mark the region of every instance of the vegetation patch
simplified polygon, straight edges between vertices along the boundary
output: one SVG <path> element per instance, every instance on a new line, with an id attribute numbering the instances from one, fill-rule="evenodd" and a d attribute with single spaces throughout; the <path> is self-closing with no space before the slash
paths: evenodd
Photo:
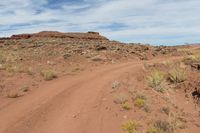
<path id="1" fill-rule="evenodd" d="M 129 102 L 124 102 L 126 103 L 122 103 L 122 108 L 126 110 L 130 110 L 131 108 L 131 106 Z"/>
<path id="2" fill-rule="evenodd" d="M 25 92 L 29 91 L 29 87 L 25 85 L 21 87 L 20 90 L 24 92 Z"/>
<path id="3" fill-rule="evenodd" d="M 42 69 L 41 74 L 44 78 L 44 79 L 48 81 L 53 79 L 56 78 L 57 78 L 57 74 L 55 73 L 56 72 L 50 69 L 47 70 L 43 70 Z"/>
<path id="4" fill-rule="evenodd" d="M 21 96 L 17 93 L 11 93 L 6 96 L 9 98 L 17 98 Z"/>
<path id="5" fill-rule="evenodd" d="M 127 94 L 123 93 L 119 93 L 119 94 L 114 95 L 114 103 L 118 104 L 122 104 L 128 101 L 128 97 Z"/>
<path id="6" fill-rule="evenodd" d="M 166 121 L 161 120 L 157 120 L 154 124 L 154 126 L 158 131 L 158 133 L 161 133 L 159 132 L 164 133 L 172 133 L 174 130 L 170 123 Z"/>
<path id="7" fill-rule="evenodd" d="M 146 104 L 146 97 L 143 95 L 137 94 L 139 95 L 135 95 L 137 96 L 133 99 L 134 101 L 134 105 L 140 108 L 144 107 Z"/>
<path id="8" fill-rule="evenodd" d="M 170 113 L 170 108 L 168 107 L 162 107 L 161 110 L 161 112 L 165 113 L 167 115 L 171 114 Z"/>
<path id="9" fill-rule="evenodd" d="M 149 127 L 149 128 L 147 133 L 162 133 L 164 132 L 160 129 L 154 126 L 153 126 Z"/>
<path id="10" fill-rule="evenodd" d="M 183 58 L 183 62 L 186 64 L 199 63 L 200 63 L 200 56 L 196 55 L 190 55 L 192 56 L 188 56 Z"/>
<path id="11" fill-rule="evenodd" d="M 165 75 L 162 71 L 154 70 L 148 77 L 147 75 L 147 80 L 151 88 L 152 86 L 156 91 L 163 92 L 164 92 L 164 88 L 163 84 L 165 80 Z"/>
<path id="12" fill-rule="evenodd" d="M 123 131 L 127 133 L 136 133 L 136 130 L 138 126 L 138 123 L 137 122 L 132 120 L 129 120 L 125 122 L 122 124 Z"/>
<path id="13" fill-rule="evenodd" d="M 175 83 L 179 83 L 185 81 L 187 76 L 186 71 L 185 69 L 178 67 L 177 67 L 173 68 L 173 69 L 169 71 L 169 78 L 171 82 Z"/>

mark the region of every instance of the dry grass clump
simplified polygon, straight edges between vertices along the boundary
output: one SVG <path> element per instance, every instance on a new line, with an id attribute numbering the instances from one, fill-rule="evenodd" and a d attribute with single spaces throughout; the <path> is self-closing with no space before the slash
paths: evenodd
<path id="1" fill-rule="evenodd" d="M 163 133 L 163 131 L 156 127 L 152 126 L 150 127 L 149 128 L 147 132 L 148 133 Z"/>
<path id="2" fill-rule="evenodd" d="M 190 49 L 184 48 L 180 48 L 176 50 L 179 52 L 180 52 L 184 53 L 188 55 L 192 55 L 193 54 Z"/>
<path id="3" fill-rule="evenodd" d="M 24 92 L 25 92 L 29 91 L 29 87 L 25 85 L 24 85 L 19 89 Z"/>
<path id="4" fill-rule="evenodd" d="M 147 82 L 149 83 L 150 87 L 153 87 L 156 91 L 163 92 L 164 92 L 164 88 L 163 84 L 165 80 L 165 76 L 163 72 L 161 71 L 155 70 L 148 76 L 147 77 Z"/>
<path id="5" fill-rule="evenodd" d="M 17 93 L 11 93 L 6 96 L 9 98 L 17 98 L 21 96 Z"/>
<path id="6" fill-rule="evenodd" d="M 167 115 L 171 114 L 170 113 L 170 109 L 167 105 L 167 107 L 163 107 L 161 108 L 161 112 L 165 113 Z"/>
<path id="7" fill-rule="evenodd" d="M 123 131 L 127 133 L 136 133 L 137 128 L 139 124 L 135 121 L 131 120 L 129 120 L 125 122 L 122 124 Z"/>
<path id="8" fill-rule="evenodd" d="M 161 133 L 159 132 L 164 133 L 171 133 L 175 130 L 174 129 L 169 122 L 161 120 L 157 120 L 154 124 L 154 126 L 158 131 L 158 133 Z"/>
<path id="9" fill-rule="evenodd" d="M 188 56 L 183 58 L 183 62 L 186 64 L 196 63 L 200 63 L 200 56 L 198 55 L 190 55 L 192 56 Z"/>
<path id="10" fill-rule="evenodd" d="M 124 93 L 121 93 L 114 95 L 114 103 L 118 104 L 122 104 L 128 101 L 128 96 Z"/>
<path id="11" fill-rule="evenodd" d="M 134 99 L 133 98 L 134 104 L 134 105 L 140 108 L 144 107 L 146 104 L 146 97 L 143 95 L 139 94 L 138 93 Z"/>
<path id="12" fill-rule="evenodd" d="M 147 78 L 147 80 L 150 86 L 152 87 L 156 87 L 160 85 L 164 80 L 164 73 L 160 71 L 156 70 L 154 70 Z"/>
<path id="13" fill-rule="evenodd" d="M 142 107 L 144 107 L 145 103 L 145 99 L 140 98 L 136 98 L 134 101 L 134 105 L 141 108 Z"/>
<path id="14" fill-rule="evenodd" d="M 171 66 L 173 63 L 173 61 L 167 60 L 165 61 L 162 62 L 162 63 L 167 66 Z"/>
<path id="15" fill-rule="evenodd" d="M 4 54 L 0 51 L 0 61 L 1 65 L 3 63 L 5 63 L 6 59 Z"/>
<path id="16" fill-rule="evenodd" d="M 29 75 L 33 75 L 34 73 L 32 68 L 30 67 L 28 67 L 26 71 L 27 74 Z"/>
<path id="17" fill-rule="evenodd" d="M 169 118 L 169 120 L 168 121 L 164 120 L 159 120 L 155 121 L 153 125 L 148 129 L 148 133 L 171 133 L 175 131 L 175 130 L 179 128 L 180 129 L 186 128 L 185 127 L 185 123 L 184 125 L 185 121 L 184 120 L 174 115 L 170 115 Z"/>
<path id="18" fill-rule="evenodd" d="M 126 103 L 122 103 L 122 108 L 126 110 L 130 110 L 131 108 L 131 106 L 129 102 L 124 102 Z"/>
<path id="19" fill-rule="evenodd" d="M 187 77 L 187 74 L 185 69 L 178 67 L 177 67 L 173 68 L 173 69 L 169 71 L 169 78 L 171 82 L 175 83 L 179 83 L 185 81 Z"/>
<path id="20" fill-rule="evenodd" d="M 56 78 L 57 78 L 57 74 L 55 73 L 56 72 L 50 69 L 46 70 L 42 70 L 40 73 L 44 78 L 44 79 L 48 81 L 53 79 Z"/>

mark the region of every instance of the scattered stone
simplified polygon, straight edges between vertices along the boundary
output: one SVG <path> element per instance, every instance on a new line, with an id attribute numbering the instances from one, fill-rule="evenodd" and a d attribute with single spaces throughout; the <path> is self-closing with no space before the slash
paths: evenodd
<path id="1" fill-rule="evenodd" d="M 191 66 L 192 69 L 195 70 L 200 70 L 200 63 L 192 63 Z"/>
<path id="2" fill-rule="evenodd" d="M 98 51 L 107 50 L 107 47 L 105 46 L 97 46 L 96 50 Z"/>
<path id="3" fill-rule="evenodd" d="M 67 53 L 63 55 L 64 60 L 65 59 L 69 59 L 67 58 L 71 57 L 71 54 Z"/>
<path id="4" fill-rule="evenodd" d="M 107 58 L 100 55 L 98 55 L 96 56 L 91 58 L 92 61 L 103 61 L 107 59 Z"/>
<path id="5" fill-rule="evenodd" d="M 123 118 L 126 119 L 127 119 L 127 115 L 124 115 Z"/>
<path id="6" fill-rule="evenodd" d="M 120 82 L 116 81 L 115 80 L 112 84 L 112 89 L 116 89 L 120 87 Z"/>

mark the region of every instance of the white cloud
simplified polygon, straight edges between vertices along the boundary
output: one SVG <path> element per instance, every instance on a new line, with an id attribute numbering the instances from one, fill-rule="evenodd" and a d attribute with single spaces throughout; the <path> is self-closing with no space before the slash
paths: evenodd
<path id="1" fill-rule="evenodd" d="M 2 0 L 0 4 L 0 36 L 7 36 L 13 34 L 19 33 L 36 32 L 42 30 L 50 30 L 73 31 L 84 31 L 93 30 L 98 31 L 114 40 L 132 41 L 161 44 L 159 43 L 169 44 L 167 43 L 174 44 L 179 43 L 200 41 L 197 36 L 200 36 L 200 27 L 199 25 L 200 17 L 197 12 L 200 12 L 200 0 L 175 0 L 177 1 L 169 0 L 140 0 L 142 1 L 134 0 L 84 0 L 80 3 L 61 3 L 59 8 L 49 8 L 48 4 L 48 0 Z M 115 23 L 124 25 L 124 27 L 118 29 L 108 26 Z"/>

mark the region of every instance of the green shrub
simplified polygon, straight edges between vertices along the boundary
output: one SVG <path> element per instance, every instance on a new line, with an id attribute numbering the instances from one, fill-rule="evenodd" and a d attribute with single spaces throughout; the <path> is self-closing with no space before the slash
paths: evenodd
<path id="1" fill-rule="evenodd" d="M 138 123 L 132 120 L 129 120 L 125 122 L 122 124 L 123 131 L 127 133 L 136 133 L 136 130 L 138 126 Z"/>
<path id="2" fill-rule="evenodd" d="M 56 78 L 57 78 L 57 77 L 56 73 L 52 70 L 48 69 L 50 70 L 45 70 L 41 71 L 41 75 L 45 78 L 44 79 L 48 81 L 53 79 Z"/>

